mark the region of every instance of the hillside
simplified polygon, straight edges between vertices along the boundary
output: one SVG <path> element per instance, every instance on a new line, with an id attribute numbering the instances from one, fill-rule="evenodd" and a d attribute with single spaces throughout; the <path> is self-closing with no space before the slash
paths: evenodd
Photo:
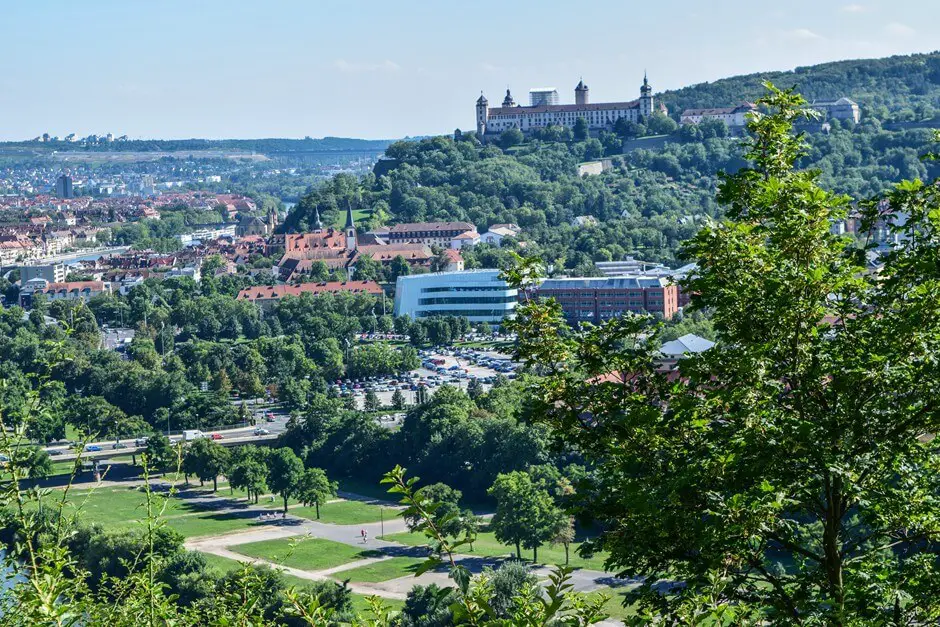
<path id="1" fill-rule="evenodd" d="M 809 100 L 835 98 L 845 95 L 856 101 L 868 115 L 874 115 L 883 121 L 890 119 L 907 120 L 930 118 L 940 110 L 940 51 L 927 54 L 917 54 L 874 59 L 840 61 L 798 68 L 791 71 L 764 72 L 727 78 L 664 92 L 658 96 L 667 106 L 671 115 L 678 116 L 683 109 L 726 106 L 744 101 L 753 101 L 763 93 L 762 83 L 769 81 L 780 87 L 794 87 Z"/>
<path id="2" fill-rule="evenodd" d="M 726 127 L 677 128 L 674 122 L 662 118 L 664 138 L 658 147 L 621 154 L 621 140 L 629 136 L 606 132 L 585 141 L 575 141 L 570 130 L 557 127 L 519 143 L 519 137 L 504 136 L 483 146 L 471 132 L 455 140 L 447 137 L 391 144 L 386 153 L 393 160 L 380 176 L 339 176 L 305 196 L 282 227 L 300 232 L 311 227 L 315 207 L 325 221 L 336 221 L 347 201 L 370 212 L 365 228 L 400 222 L 435 220 L 465 220 L 474 223 L 481 232 L 494 223 L 512 222 L 521 225 L 527 253 L 540 255 L 557 269 L 574 274 L 591 274 L 594 261 L 634 257 L 674 264 L 682 263 L 681 244 L 699 229 L 704 219 L 722 215 L 715 198 L 720 172 L 733 172 L 743 166 L 741 139 L 729 136 Z M 807 133 L 808 154 L 799 165 L 819 170 L 821 186 L 859 199 L 880 193 L 899 180 L 940 176 L 940 165 L 919 158 L 931 146 L 931 130 L 888 121 L 930 117 L 940 108 L 940 54 L 824 64 L 788 73 L 768 73 L 728 79 L 663 95 L 682 106 L 703 106 L 758 98 L 764 91 L 761 81 L 768 80 L 784 85 L 796 78 L 814 90 L 806 95 L 848 94 L 862 102 L 863 118 L 859 124 L 833 122 L 830 133 Z M 506 251 L 480 246 L 466 254 L 468 267 L 491 267 L 505 261 Z M 614 166 L 600 176 L 578 177 L 577 163 L 601 157 L 610 157 Z M 591 214 L 600 222 L 595 226 L 573 226 L 575 217 Z M 646 126 L 653 130 L 653 117 Z"/>

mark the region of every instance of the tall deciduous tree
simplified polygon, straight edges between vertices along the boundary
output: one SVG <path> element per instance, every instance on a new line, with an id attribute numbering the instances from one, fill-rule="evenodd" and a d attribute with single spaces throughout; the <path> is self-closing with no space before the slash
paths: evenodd
<path id="1" fill-rule="evenodd" d="M 273 491 L 282 497 L 284 505 L 284 512 L 287 512 L 289 499 L 297 494 L 304 472 L 303 463 L 290 448 L 278 448 L 271 453 L 268 458 L 268 471 L 267 484 Z"/>
<path id="2" fill-rule="evenodd" d="M 320 468 L 306 468 L 299 480 L 296 496 L 305 506 L 315 505 L 317 519 L 320 519 L 320 506 L 336 496 L 338 487 L 338 482 L 330 481 L 325 471 Z"/>
<path id="3" fill-rule="evenodd" d="M 508 544 L 515 544 L 517 557 L 521 559 L 521 547 L 533 550 L 533 561 L 537 561 L 537 548 L 552 538 L 553 524 L 557 517 L 557 511 L 548 492 L 535 485 L 526 473 L 516 471 L 499 475 L 488 493 L 497 500 L 497 510 L 490 524 L 498 541 Z"/>
<path id="4" fill-rule="evenodd" d="M 394 409 L 399 410 L 403 409 L 405 406 L 405 398 L 403 394 L 400 389 L 396 389 L 393 393 L 391 400 L 392 405 Z"/>
<path id="5" fill-rule="evenodd" d="M 213 483 L 213 492 L 217 491 L 217 477 L 225 472 L 229 464 L 229 450 L 218 443 L 208 438 L 202 438 L 194 441 L 186 452 L 183 461 L 184 471 L 195 475 L 199 478 L 201 483 L 210 479 Z"/>
<path id="6" fill-rule="evenodd" d="M 940 458 L 935 434 L 940 424 L 940 187 L 918 181 L 902 183 L 884 197 L 860 203 L 863 234 L 887 227 L 899 242 L 878 273 L 866 272 L 864 251 L 831 231 L 832 222 L 845 219 L 850 199 L 821 190 L 814 172 L 795 169 L 805 147 L 791 126 L 804 112 L 804 99 L 768 85 L 770 94 L 759 103 L 770 112 L 751 119 L 748 157 L 753 165 L 724 180 L 718 197 L 727 207 L 726 220 L 703 228 L 686 250 L 699 269 L 686 287 L 713 315 L 717 347 L 681 361 L 677 374 L 657 372 L 649 321 L 637 317 L 618 319 L 566 336 L 558 303 L 529 303 L 519 313 L 520 355 L 547 378 L 531 391 L 558 434 L 577 446 L 596 466 L 597 487 L 582 502 L 582 513 L 599 518 L 606 530 L 593 545 L 610 551 L 609 566 L 646 581 L 638 590 L 641 618 L 666 622 L 853 625 L 870 624 L 933 624 L 940 620 L 940 569 L 936 550 L 940 529 Z M 509 273 L 517 286 L 532 279 L 534 266 L 527 262 Z M 654 588 L 662 579 L 684 583 L 665 595 Z"/>
<path id="7" fill-rule="evenodd" d="M 175 466 L 179 461 L 179 453 L 177 448 L 171 443 L 167 437 L 161 433 L 156 433 L 147 439 L 145 453 L 148 466 L 150 470 L 163 471 Z"/>
<path id="8" fill-rule="evenodd" d="M 266 489 L 267 468 L 265 463 L 266 451 L 252 445 L 245 445 L 233 449 L 228 469 L 226 473 L 231 487 L 246 490 L 249 501 L 253 498 L 257 504 L 261 492 Z"/>

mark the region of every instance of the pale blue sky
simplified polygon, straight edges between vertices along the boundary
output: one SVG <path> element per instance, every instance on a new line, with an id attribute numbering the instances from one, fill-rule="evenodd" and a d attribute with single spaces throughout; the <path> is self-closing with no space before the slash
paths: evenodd
<path id="1" fill-rule="evenodd" d="M 923 52 L 940 49 L 940 0 L 786 0 L 771 3 L 758 0 L 600 0 L 574 1 L 327 0 L 0 0 L 0 139 L 24 139 L 46 132 L 59 135 L 113 132 L 137 137 L 294 137 L 327 135 L 380 138 L 440 133 L 473 126 L 473 103 L 482 88 L 491 100 L 500 100 L 508 83 L 520 101 L 531 86 L 556 86 L 567 103 L 580 75 L 590 85 L 592 101 L 635 99 L 645 67 L 655 91 L 758 70 L 784 69 L 831 60 Z"/>

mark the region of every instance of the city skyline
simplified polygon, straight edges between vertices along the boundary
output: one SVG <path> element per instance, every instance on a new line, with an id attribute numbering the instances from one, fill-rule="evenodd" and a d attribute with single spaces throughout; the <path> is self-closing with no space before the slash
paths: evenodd
<path id="1" fill-rule="evenodd" d="M 756 8 L 742 0 L 727 0 L 716 10 L 704 11 L 701 3 L 673 0 L 642 8 L 601 0 L 572 17 L 570 4 L 476 2 L 472 9 L 429 2 L 390 5 L 370 2 L 308 4 L 292 0 L 264 4 L 212 0 L 193 7 L 178 0 L 146 5 L 98 0 L 84 3 L 51 2 L 9 7 L 0 30 L 0 40 L 8 47 L 0 62 L 0 140 L 25 140 L 45 132 L 58 136 L 114 133 L 135 138 L 231 138 L 329 136 L 384 138 L 437 134 L 474 128 L 471 106 L 482 90 L 492 102 L 501 99 L 508 84 L 520 101 L 533 86 L 556 86 L 566 103 L 581 76 L 590 87 L 593 102 L 632 100 L 645 70 L 655 92 L 757 71 L 783 70 L 828 61 L 928 52 L 940 41 L 940 6 L 923 1 L 792 2 L 787 10 Z"/>

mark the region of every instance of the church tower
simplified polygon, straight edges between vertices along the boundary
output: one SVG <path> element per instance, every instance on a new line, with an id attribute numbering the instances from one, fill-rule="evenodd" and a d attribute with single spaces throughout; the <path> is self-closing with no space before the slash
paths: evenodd
<path id="1" fill-rule="evenodd" d="M 488 102 L 484 95 L 482 94 L 476 102 L 476 123 L 477 133 L 481 140 L 481 142 L 486 131 L 486 127 L 488 119 Z"/>
<path id="2" fill-rule="evenodd" d="M 277 226 L 278 222 L 278 218 L 276 209 L 272 208 L 269 212 L 268 219 L 268 234 L 273 234 Z"/>
<path id="3" fill-rule="evenodd" d="M 644 76 L 643 83 L 640 90 L 639 109 L 640 116 L 649 117 L 653 112 L 653 100 L 652 89 L 648 82 L 646 72 L 644 72 Z"/>
<path id="4" fill-rule="evenodd" d="M 313 226 L 315 233 L 321 233 L 323 230 L 323 225 L 318 210 L 315 206 L 314 212 L 315 211 L 314 221 Z"/>
<path id="5" fill-rule="evenodd" d="M 514 107 L 515 103 L 513 98 L 511 95 L 510 90 L 507 86 L 506 95 L 502 103 L 502 107 Z"/>
<path id="6" fill-rule="evenodd" d="M 356 230 L 353 217 L 353 211 L 351 202 L 347 201 L 346 223 L 344 228 L 346 239 L 346 249 L 349 251 L 353 251 L 357 249 L 357 239 Z"/>
<path id="7" fill-rule="evenodd" d="M 579 82 L 575 89 L 575 105 L 585 105 L 589 104 L 589 90 L 588 86 L 583 83 L 583 80 L 579 80 Z"/>

